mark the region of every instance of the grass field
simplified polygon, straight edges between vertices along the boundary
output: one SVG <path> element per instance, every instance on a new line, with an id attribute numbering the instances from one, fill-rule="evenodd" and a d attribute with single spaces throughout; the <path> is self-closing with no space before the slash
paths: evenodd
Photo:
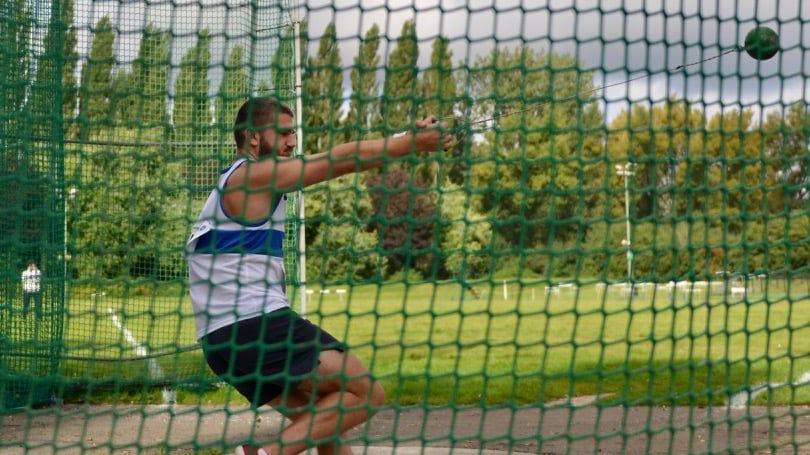
<path id="1" fill-rule="evenodd" d="M 544 283 L 528 284 L 508 283 L 506 299 L 500 282 L 476 288 L 484 294 L 478 300 L 455 283 L 345 287 L 345 295 L 323 294 L 315 287 L 308 309 L 309 318 L 351 346 L 385 385 L 389 402 L 398 404 L 547 403 L 567 397 L 594 395 L 604 404 L 725 404 L 732 395 L 764 383 L 788 383 L 756 396 L 752 403 L 810 404 L 810 384 L 790 385 L 810 370 L 810 300 L 806 280 L 790 285 L 752 288 L 745 301 L 722 295 L 695 294 L 691 300 L 662 291 L 642 293 L 632 298 L 619 292 L 602 293 L 593 284 L 547 295 Z M 150 352 L 174 351 L 176 347 L 195 345 L 190 302 L 180 290 L 174 296 L 114 298 L 73 295 L 68 303 L 67 360 L 62 362 L 64 375 L 82 386 L 71 398 L 98 401 L 160 401 L 159 388 L 147 383 L 154 377 L 146 360 L 122 362 L 71 360 L 75 355 L 117 359 L 138 354 L 112 319 L 109 307 L 128 331 Z M 156 358 L 167 381 L 179 381 L 178 401 L 188 403 L 214 403 L 243 400 L 228 388 L 218 388 L 197 350 Z"/>

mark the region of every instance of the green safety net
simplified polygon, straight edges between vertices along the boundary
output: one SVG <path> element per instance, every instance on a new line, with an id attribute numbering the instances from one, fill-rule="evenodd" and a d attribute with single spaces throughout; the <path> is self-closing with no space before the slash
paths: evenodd
<path id="1" fill-rule="evenodd" d="M 14 1 L 3 3 L 0 30 L 3 50 L 0 54 L 2 102 L 0 106 L 0 161 L 2 168 L 0 187 L 4 195 L 0 216 L 0 379 L 0 409 L 13 405 L 47 402 L 51 399 L 53 378 L 58 377 L 64 325 L 65 277 L 65 230 L 64 155 L 60 51 L 63 40 L 58 22 L 50 20 L 50 13 L 60 15 L 59 10 L 48 5 Z M 22 276 L 32 261 L 40 270 L 35 293 L 27 293 L 35 288 L 22 288 Z"/>
<path id="2" fill-rule="evenodd" d="M 233 135 L 235 111 L 250 97 L 271 96 L 295 110 L 299 154 L 312 155 L 350 141 L 379 139 L 416 131 L 416 121 L 433 113 L 454 140 L 449 150 L 385 159 L 382 167 L 288 192 L 284 245 L 286 295 L 292 308 L 345 343 L 386 390 L 384 403 L 370 423 L 342 436 L 350 446 L 487 448 L 532 453 L 810 450 L 810 117 L 806 62 L 810 53 L 810 11 L 803 2 L 656 2 L 616 1 L 345 3 L 277 1 L 173 2 L 70 0 L 4 0 L 0 5 L 0 163 L 0 452 L 226 453 L 243 442 L 259 445 L 275 441 L 283 423 L 265 407 L 257 409 L 209 368 L 197 338 L 189 289 L 186 241 L 221 172 L 237 159 Z M 33 260 L 40 271 L 36 290 L 24 288 L 22 274 Z"/>

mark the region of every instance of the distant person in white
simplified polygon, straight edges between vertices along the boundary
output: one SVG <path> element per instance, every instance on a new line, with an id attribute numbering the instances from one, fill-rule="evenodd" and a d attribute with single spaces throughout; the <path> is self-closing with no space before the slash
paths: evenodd
<path id="1" fill-rule="evenodd" d="M 33 298 L 35 303 L 35 311 L 37 318 L 41 317 L 41 272 L 34 261 L 30 261 L 27 269 L 22 272 L 23 302 L 23 317 L 27 316 L 31 299 Z"/>

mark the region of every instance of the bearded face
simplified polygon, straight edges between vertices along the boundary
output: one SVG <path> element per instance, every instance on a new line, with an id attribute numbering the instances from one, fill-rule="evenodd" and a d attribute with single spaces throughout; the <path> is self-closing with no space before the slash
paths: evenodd
<path id="1" fill-rule="evenodd" d="M 286 114 L 281 114 L 278 123 L 275 127 L 264 130 L 260 135 L 257 153 L 257 158 L 261 158 L 273 155 L 284 157 L 290 157 L 294 151 L 297 144 L 296 136 L 292 117 Z"/>

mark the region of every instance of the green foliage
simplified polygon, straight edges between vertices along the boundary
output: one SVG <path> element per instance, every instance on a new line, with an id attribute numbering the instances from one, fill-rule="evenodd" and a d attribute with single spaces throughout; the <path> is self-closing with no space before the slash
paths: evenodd
<path id="1" fill-rule="evenodd" d="M 366 33 L 360 45 L 360 50 L 353 63 L 351 71 L 351 94 L 349 98 L 349 109 L 347 118 L 345 123 L 347 140 L 358 140 L 368 136 L 374 136 L 373 131 L 378 128 L 381 118 L 379 96 L 379 84 L 377 78 L 380 67 L 380 58 L 378 52 L 380 43 L 379 28 L 375 23 Z"/>
<path id="2" fill-rule="evenodd" d="M 249 94 L 248 82 L 248 78 L 244 56 L 244 49 L 240 46 L 235 46 L 231 50 L 224 68 L 224 75 L 221 84 L 217 93 L 217 105 L 216 109 L 217 115 L 217 130 L 223 133 L 223 141 L 232 142 L 232 134 L 225 134 L 225 132 L 230 133 L 233 129 L 233 124 L 236 113 Z"/>
<path id="3" fill-rule="evenodd" d="M 154 25 L 150 24 L 143 29 L 138 56 L 133 63 L 133 76 L 135 103 L 133 120 L 137 121 L 140 128 L 164 128 L 168 123 L 167 104 L 169 57 L 170 33 L 157 29 Z"/>
<path id="4" fill-rule="evenodd" d="M 408 125 L 412 124 L 416 119 L 418 104 L 418 75 L 419 69 L 417 63 L 419 56 L 418 42 L 414 22 L 410 20 L 404 23 L 394 49 L 390 54 L 385 69 L 385 76 L 382 105 L 382 119 L 389 134 Z"/>
<path id="5" fill-rule="evenodd" d="M 456 79 L 453 74 L 452 53 L 449 49 L 449 39 L 439 36 L 433 42 L 430 65 L 425 71 L 420 79 L 419 92 L 421 100 L 419 110 L 421 118 L 429 115 L 434 115 L 440 119 L 453 115 L 457 99 Z"/>
<path id="6" fill-rule="evenodd" d="M 87 61 L 82 67 L 81 77 L 78 125 L 83 139 L 87 139 L 91 135 L 95 134 L 97 129 L 109 124 L 109 100 L 112 88 L 112 70 L 115 59 L 113 55 L 113 48 L 115 38 L 109 17 L 104 15 L 99 21 L 93 30 L 91 47 Z"/>
<path id="7" fill-rule="evenodd" d="M 62 95 L 63 105 L 63 115 L 65 119 L 71 119 L 75 116 L 74 112 L 76 107 L 77 93 L 77 82 L 75 74 L 78 61 L 78 54 L 76 51 L 76 46 L 78 39 L 76 27 L 73 21 L 74 13 L 74 0 L 63 0 L 61 11 L 61 23 L 64 33 L 62 44 L 62 71 L 63 91 Z"/>
<path id="8" fill-rule="evenodd" d="M 366 181 L 372 198 L 375 224 L 380 244 L 387 258 L 388 272 L 393 273 L 403 268 L 417 270 L 422 276 L 435 278 L 441 274 L 441 257 L 437 253 L 436 230 L 437 216 L 435 195 L 429 188 L 430 181 L 425 181 L 422 174 L 396 167 L 384 172 L 370 175 Z"/>
<path id="9" fill-rule="evenodd" d="M 27 121 L 20 114 L 23 110 L 27 89 L 32 77 L 30 63 L 31 12 L 26 0 L 5 0 L 2 4 L 4 13 L 0 18 L 0 37 L 4 47 L 0 53 L 0 108 L 2 135 L 3 151 L 6 152 L 8 146 L 14 146 L 15 139 L 20 132 L 25 130 Z"/>
<path id="10" fill-rule="evenodd" d="M 180 141 L 211 141 L 211 114 L 208 91 L 209 84 L 208 75 L 208 67 L 211 56 L 211 37 L 208 30 L 204 30 L 199 34 L 197 43 L 186 52 L 180 64 L 180 71 L 175 84 L 174 94 L 173 121 L 175 129 L 175 137 Z"/>
<path id="11" fill-rule="evenodd" d="M 142 30 L 138 54 L 132 65 L 131 72 L 120 68 L 107 83 L 111 85 L 109 100 L 109 113 L 105 123 L 125 126 L 136 129 L 153 129 L 164 130 L 168 125 L 167 101 L 170 42 L 171 36 L 166 32 L 160 30 L 150 23 Z"/>
<path id="12" fill-rule="evenodd" d="M 593 100 L 579 96 L 592 88 L 591 74 L 577 71 L 576 61 L 569 56 L 547 54 L 527 48 L 514 50 L 495 50 L 487 57 L 479 58 L 470 73 L 472 96 L 480 103 L 474 112 L 474 119 L 501 115 L 492 129 L 483 133 L 483 142 L 473 146 L 470 168 L 470 184 L 475 188 L 476 202 L 493 220 L 493 226 L 498 233 L 514 245 L 525 248 L 548 242 L 566 241 L 582 229 L 587 208 L 595 206 L 598 201 L 596 188 L 602 182 L 599 177 L 602 164 L 601 113 Z"/>
<path id="13" fill-rule="evenodd" d="M 453 122 L 446 119 L 453 116 L 455 107 L 457 103 L 456 80 L 452 72 L 452 53 L 449 49 L 449 41 L 441 36 L 434 39 L 430 65 L 424 72 L 419 80 L 418 90 L 420 101 L 418 117 L 426 117 L 432 115 L 451 127 Z M 431 160 L 421 166 L 419 170 L 426 179 L 434 178 L 438 181 L 437 174 L 443 174 L 448 170 L 439 168 L 445 160 L 435 161 Z M 448 165 L 444 168 L 451 169 Z"/>
<path id="14" fill-rule="evenodd" d="M 91 141 L 105 143 L 112 139 L 132 143 L 131 147 L 117 147 L 102 145 L 85 145 L 70 151 L 72 166 L 67 170 L 68 180 L 83 183 L 68 211 L 68 243 L 74 270 L 81 279 L 127 280 L 139 277 L 158 279 L 175 278 L 182 275 L 182 250 L 190 225 L 188 213 L 189 193 L 180 185 L 166 185 L 167 181 L 180 181 L 181 163 L 168 154 L 169 148 L 138 144 L 158 141 L 160 132 L 143 131 L 137 134 L 126 128 L 115 128 L 90 136 Z"/>
<path id="15" fill-rule="evenodd" d="M 797 102 L 788 107 L 784 116 L 774 112 L 769 115 L 764 127 L 765 133 L 764 155 L 767 162 L 771 166 L 767 175 L 769 182 L 776 186 L 770 193 L 770 207 L 772 211 L 779 212 L 806 208 L 810 190 L 810 160 L 807 152 L 810 141 L 810 115 L 807 104 L 802 102 Z"/>
<path id="16" fill-rule="evenodd" d="M 273 57 L 271 68 L 274 91 L 274 95 L 284 102 L 290 105 L 294 104 L 295 99 L 295 82 L 294 77 L 295 59 L 294 61 L 295 44 L 294 27 L 288 27 L 282 35 L 280 39 L 279 45 Z M 300 31 L 298 37 L 301 54 L 301 61 L 304 66 L 307 61 L 307 51 L 308 35 L 307 22 L 305 21 L 300 23 Z"/>
<path id="17" fill-rule="evenodd" d="M 386 264 L 377 247 L 377 238 L 370 225 L 373 212 L 371 197 L 360 176 L 355 174 L 344 176 L 308 189 L 305 194 L 307 253 L 307 279 L 313 282 L 350 282 L 379 277 Z"/>
<path id="18" fill-rule="evenodd" d="M 488 217 L 478 212 L 468 203 L 470 196 L 463 188 L 451 184 L 443 185 L 442 193 L 439 197 L 440 217 L 440 228 L 442 232 L 441 250 L 444 257 L 444 266 L 451 276 L 461 279 L 478 278 L 493 269 L 493 261 L 491 253 L 492 243 L 492 227 Z"/>
<path id="19" fill-rule="evenodd" d="M 341 113 L 343 76 L 335 25 L 331 23 L 326 28 L 319 42 L 319 46 L 316 55 L 309 57 L 303 77 L 304 83 L 302 96 L 303 102 L 306 107 L 304 114 L 304 154 L 313 154 L 329 150 L 336 144 L 342 142 L 337 138 L 342 138 L 340 120 Z"/>
<path id="20" fill-rule="evenodd" d="M 794 103 L 782 113 L 771 112 L 762 125 L 755 123 L 752 110 L 729 110 L 707 117 L 702 110 L 675 98 L 651 106 L 634 104 L 607 123 L 591 94 L 592 78 L 572 57 L 523 48 L 499 48 L 470 66 L 455 69 L 447 37 L 434 39 L 429 66 L 420 74 L 414 22 L 406 22 L 386 63 L 381 63 L 379 26 L 368 29 L 352 66 L 347 116 L 342 124 L 343 71 L 334 23 L 325 29 L 315 54 L 304 57 L 305 152 L 323 152 L 341 141 L 372 137 L 405 127 L 417 117 L 431 113 L 443 117 L 468 112 L 471 121 L 495 118 L 492 128 L 466 127 L 468 137 L 450 153 L 395 166 L 369 178 L 330 182 L 307 192 L 309 274 L 321 280 L 354 280 L 411 270 L 425 277 L 475 277 L 498 270 L 511 255 L 525 255 L 521 266 L 549 276 L 584 274 L 619 279 L 626 275 L 624 178 L 616 174 L 614 165 L 632 163 L 634 175 L 627 179 L 635 278 L 657 280 L 705 276 L 724 269 L 756 270 L 783 269 L 802 264 L 808 255 L 801 239 L 805 224 L 808 176 L 806 155 L 809 119 L 805 103 Z M 32 107 L 49 103 L 46 89 L 54 78 L 50 48 L 62 42 L 63 115 L 68 122 L 75 93 L 80 94 L 79 122 L 86 139 L 132 142 L 165 142 L 170 35 L 150 24 L 143 31 L 137 57 L 130 68 L 115 65 L 115 31 L 108 16 L 96 23 L 79 90 L 72 89 L 76 60 L 72 0 L 62 0 L 60 36 L 45 35 L 43 53 L 27 53 L 26 8 L 2 31 L 21 45 L 1 57 L 38 58 L 29 101 Z M 221 155 L 230 155 L 232 116 L 251 91 L 245 49 L 237 44 L 230 49 L 216 96 L 216 125 L 211 125 L 208 91 L 212 36 L 204 29 L 195 44 L 183 53 L 173 90 L 173 141 L 207 143 L 211 134 L 220 134 L 225 149 L 173 147 L 149 166 L 156 174 L 192 184 L 189 189 L 206 194 Z M 94 266 L 79 265 L 81 276 L 109 276 L 141 270 L 178 270 L 171 264 L 146 265 L 159 255 L 102 260 L 134 238 L 162 249 L 163 235 L 152 231 L 184 224 L 151 221 L 109 240 L 90 215 L 71 218 L 70 225 L 80 249 L 92 251 Z M 94 146 L 72 150 L 81 158 L 82 172 L 119 175 L 121 184 L 139 175 L 134 162 L 157 154 L 158 147 L 106 151 Z M 273 82 L 260 81 L 256 92 L 284 97 L 292 88 L 293 35 L 291 29 L 283 31 L 271 64 Z M 107 186 L 81 188 L 86 212 L 109 218 L 133 196 L 105 194 Z M 181 207 L 146 196 L 132 211 L 152 220 L 161 209 L 169 219 L 180 220 Z M 7 110 L 24 102 L 18 91 L 6 90 Z M 796 238 L 796 249 L 780 249 L 780 237 Z M 181 194 L 183 185 L 170 185 L 157 193 Z M 169 243 L 181 240 L 181 229 L 166 233 Z M 299 38 L 306 54 L 307 26 L 304 22 Z M 33 107 L 30 111 L 47 118 L 48 109 Z M 380 91 L 380 70 L 386 76 Z M 158 177 L 146 181 L 159 187 Z M 86 174 L 73 174 L 82 183 Z"/>
<path id="21" fill-rule="evenodd" d="M 132 129 L 137 128 L 137 122 L 135 118 L 136 108 L 138 101 L 137 94 L 135 90 L 135 76 L 133 72 L 122 68 L 113 73 L 111 95 L 109 101 L 109 121 L 115 125 L 120 126 L 127 127 Z"/>
<path id="22" fill-rule="evenodd" d="M 67 129 L 74 116 L 77 83 L 75 73 L 78 58 L 75 48 L 77 40 L 76 31 L 73 25 L 73 0 L 59 0 L 59 17 L 52 20 L 44 37 L 37 61 L 37 71 L 31 91 L 30 103 L 33 117 L 30 122 L 33 135 L 38 138 L 52 138 L 56 129 Z M 54 109 L 53 102 L 62 102 L 61 117 L 59 111 Z M 54 84 L 62 85 L 58 94 L 53 91 Z M 61 73 L 56 73 L 61 62 Z"/>

